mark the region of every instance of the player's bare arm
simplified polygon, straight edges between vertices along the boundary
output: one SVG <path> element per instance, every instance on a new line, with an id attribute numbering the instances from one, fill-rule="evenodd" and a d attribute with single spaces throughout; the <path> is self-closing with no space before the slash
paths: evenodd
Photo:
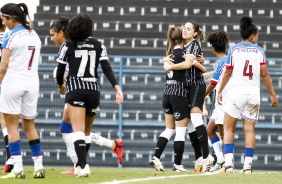
<path id="1" fill-rule="evenodd" d="M 268 72 L 266 65 L 261 65 L 260 69 L 261 71 L 261 76 L 264 83 L 270 94 L 271 98 L 271 105 L 269 106 L 273 107 L 277 107 L 278 103 L 278 101 L 275 91 L 273 87 L 271 78 Z"/>
<path id="2" fill-rule="evenodd" d="M 190 68 L 196 61 L 194 56 L 192 55 L 188 55 L 185 60 L 185 61 L 180 63 L 171 65 L 164 63 L 164 69 L 168 72 L 172 70 L 182 70 Z"/>

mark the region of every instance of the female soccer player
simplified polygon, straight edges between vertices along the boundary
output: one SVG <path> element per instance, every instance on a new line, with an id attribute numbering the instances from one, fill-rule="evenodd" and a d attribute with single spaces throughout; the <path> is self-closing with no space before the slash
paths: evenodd
<path id="1" fill-rule="evenodd" d="M 67 109 L 67 105 L 65 105 L 64 111 L 62 119 L 61 128 L 62 137 L 66 144 L 68 153 L 74 165 L 77 163 L 77 157 L 72 139 L 72 135 L 73 131 L 70 122 L 69 115 Z M 104 146 L 111 148 L 116 154 L 121 165 L 123 162 L 123 142 L 121 139 L 111 140 L 105 138 L 97 134 L 91 132 L 90 136 L 86 136 L 86 144 L 90 144 L 92 142 L 97 145 Z M 64 16 L 62 16 L 59 20 L 55 21 L 50 27 L 50 31 L 51 41 L 52 41 L 57 45 L 61 46 L 67 39 L 65 35 L 66 30 L 69 24 L 69 18 Z M 61 174 L 74 174 L 74 168 L 73 169 L 62 172 Z M 53 73 L 54 77 L 55 78 L 56 78 L 57 68 L 55 68 Z M 68 73 L 68 67 L 66 71 L 64 77 L 67 77 Z M 89 146 L 86 147 L 89 148 Z"/>
<path id="2" fill-rule="evenodd" d="M 120 105 L 123 101 L 123 94 L 120 87 L 117 82 L 111 67 L 109 63 L 106 48 L 102 43 L 92 37 L 93 23 L 91 19 L 88 15 L 76 15 L 70 22 L 66 32 L 67 37 L 70 41 L 65 42 L 61 47 L 61 51 L 57 60 L 58 64 L 56 77 L 59 88 L 60 94 L 66 94 L 65 100 L 67 105 L 69 116 L 73 131 L 73 140 L 78 160 L 75 170 L 75 174 L 78 177 L 86 177 L 90 175 L 90 169 L 86 159 L 86 147 L 85 136 L 89 136 L 91 131 L 92 125 L 97 113 L 100 111 L 100 86 L 97 73 L 98 65 L 100 64 L 104 73 L 111 83 L 116 92 L 116 103 Z M 63 81 L 65 70 L 67 63 L 69 66 L 69 71 L 66 83 L 66 87 L 63 85 L 64 81 Z"/>
<path id="3" fill-rule="evenodd" d="M 252 18 L 243 16 L 240 21 L 240 33 L 242 40 L 242 42 L 236 44 L 231 48 L 229 50 L 227 61 L 226 70 L 224 74 L 222 82 L 218 91 L 218 102 L 222 105 L 223 90 L 227 84 L 229 85 L 228 94 L 227 93 L 226 104 L 222 107 L 225 112 L 224 119 L 224 143 L 225 163 L 225 167 L 217 171 L 220 173 L 231 173 L 234 171 L 233 164 L 234 140 L 234 131 L 235 131 L 238 118 L 242 118 L 243 122 L 243 128 L 245 139 L 245 159 L 241 173 L 252 174 L 252 164 L 255 146 L 255 125 L 258 118 L 260 105 L 260 75 L 271 96 L 271 107 L 277 107 L 278 101 L 272 83 L 271 78 L 267 70 L 265 54 L 264 50 L 256 44 L 259 36 L 258 28 L 252 23 Z"/>
<path id="4" fill-rule="evenodd" d="M 202 112 L 205 95 L 206 86 L 204 78 L 202 74 L 204 72 L 195 66 L 199 64 L 196 58 L 201 52 L 201 48 L 199 42 L 204 41 L 205 37 L 204 33 L 197 22 L 190 20 L 185 25 L 183 30 L 182 37 L 185 41 L 185 46 L 184 44 L 185 52 L 185 61 L 177 64 L 165 64 L 163 68 L 167 71 L 188 69 L 188 74 L 187 72 L 186 78 L 188 85 L 188 92 L 189 90 L 188 100 L 191 118 L 191 123 L 188 124 L 188 131 L 191 141 L 192 145 L 194 148 L 196 160 L 195 163 L 195 172 L 205 172 L 210 170 L 210 166 L 214 159 L 209 153 L 208 139 L 207 134 L 206 128 L 205 128 L 202 116 Z M 201 146 L 201 151 L 196 147 Z"/>
<path id="5" fill-rule="evenodd" d="M 185 138 L 187 126 L 190 116 L 187 99 L 188 95 L 187 84 L 185 77 L 187 70 L 174 70 L 176 71 L 171 71 L 166 74 L 166 82 L 163 97 L 163 101 L 162 105 L 165 113 L 166 128 L 160 135 L 157 142 L 154 155 L 152 159 L 148 162 L 158 171 L 163 171 L 165 170 L 163 165 L 160 161 L 160 157 L 166 146 L 168 141 L 175 132 L 176 134 L 174 141 L 174 164 L 172 170 L 180 172 L 188 172 L 181 163 L 184 150 Z M 174 63 L 184 62 L 184 55 L 182 33 L 182 29 L 179 27 L 169 27 L 167 34 L 167 44 L 166 55 L 173 55 Z"/>
<path id="6" fill-rule="evenodd" d="M 39 88 L 38 65 L 40 56 L 41 42 L 39 37 L 35 31 L 31 29 L 26 19 L 28 15 L 28 9 L 25 3 L 16 4 L 12 3 L 7 3 L 1 9 L 1 18 L 10 31 L 6 34 L 5 34 L 2 46 L 2 55 L 0 67 L 0 81 L 1 87 L 0 110 L 3 114 L 5 119 L 8 132 L 9 146 L 12 163 L 14 166 L 12 172 L 5 176 L 2 176 L 3 179 L 10 178 L 25 178 L 25 177 L 21 152 L 21 139 L 18 131 L 19 127 L 18 118 L 21 117 L 23 129 L 26 133 L 31 151 L 32 158 L 34 162 L 34 178 L 45 178 L 45 173 L 42 162 L 42 156 L 40 140 L 35 127 L 34 119 L 36 115 L 38 97 L 39 93 Z"/>
<path id="7" fill-rule="evenodd" d="M 219 32 L 214 32 L 208 35 L 207 40 L 211 45 L 212 46 L 212 50 L 214 54 L 218 59 L 216 62 L 216 64 L 214 72 L 210 80 L 210 84 L 207 87 L 206 92 L 206 96 L 207 96 L 216 88 L 215 94 L 217 92 L 222 78 L 221 75 L 225 66 L 227 61 L 226 50 L 227 45 L 229 37 L 227 33 L 224 31 L 217 31 Z M 224 112 L 221 105 L 219 105 L 216 99 L 214 107 L 215 105 L 215 107 L 210 118 L 207 126 L 207 130 L 208 136 L 211 142 L 217 158 L 217 162 L 214 166 L 210 171 L 212 172 L 221 169 L 224 165 L 224 158 L 222 150 L 222 144 L 221 140 L 223 140 L 223 122 Z M 217 128 L 219 130 L 220 136 L 222 138 L 219 138 L 216 132 Z M 227 92 L 225 88 L 224 93 L 225 96 Z M 217 97 L 217 93 L 215 96 Z"/>

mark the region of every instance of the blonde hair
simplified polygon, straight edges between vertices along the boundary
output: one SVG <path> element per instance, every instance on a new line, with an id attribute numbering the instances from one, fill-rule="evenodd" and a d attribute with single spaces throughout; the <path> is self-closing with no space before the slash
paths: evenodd
<path id="1" fill-rule="evenodd" d="M 166 55 L 174 54 L 173 53 L 174 47 L 178 44 L 180 44 L 181 43 L 183 39 L 182 38 L 182 29 L 179 27 L 169 27 L 168 31 L 167 32 L 167 42 Z"/>

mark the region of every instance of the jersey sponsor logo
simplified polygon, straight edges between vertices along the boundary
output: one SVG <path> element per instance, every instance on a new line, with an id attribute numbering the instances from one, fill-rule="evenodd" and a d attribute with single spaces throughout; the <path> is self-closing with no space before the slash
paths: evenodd
<path id="1" fill-rule="evenodd" d="M 80 44 L 82 45 L 78 44 L 77 47 L 80 48 L 85 48 L 83 47 L 90 48 L 94 48 L 94 45 L 92 44 L 88 44 L 84 43 L 86 44 Z"/>
<path id="2" fill-rule="evenodd" d="M 82 106 L 84 105 L 84 102 L 78 101 L 74 101 L 73 104 L 76 104 Z"/>
<path id="3" fill-rule="evenodd" d="M 178 118 L 179 120 L 180 114 L 179 112 L 175 112 L 174 115 L 174 116 L 177 120 Z"/>
<path id="4" fill-rule="evenodd" d="M 164 109 L 165 112 L 168 112 L 170 110 L 168 109 Z"/>
<path id="5" fill-rule="evenodd" d="M 100 107 L 98 105 L 98 107 L 94 109 L 93 108 L 91 112 L 98 113 L 100 111 Z"/>

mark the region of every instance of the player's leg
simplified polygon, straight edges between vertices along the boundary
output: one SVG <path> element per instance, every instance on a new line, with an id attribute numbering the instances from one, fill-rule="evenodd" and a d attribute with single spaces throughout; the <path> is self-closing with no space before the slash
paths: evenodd
<path id="1" fill-rule="evenodd" d="M 87 164 L 86 155 L 90 147 L 91 138 L 90 135 L 91 129 L 96 116 L 100 109 L 100 92 L 96 91 L 89 91 L 84 91 L 68 93 L 66 96 L 66 102 L 68 102 L 68 107 L 69 115 L 73 130 L 73 139 L 76 153 L 78 157 L 78 161 L 76 167 L 75 174 L 79 177 L 88 177 L 91 173 L 89 165 Z M 83 103 L 74 103 L 75 101 L 79 101 Z"/>
<path id="2" fill-rule="evenodd" d="M 225 112 L 224 119 L 224 127 L 223 125 L 224 131 L 224 148 L 225 166 L 226 172 L 233 172 L 234 170 L 233 166 L 234 150 L 234 133 L 236 128 L 237 118 L 235 118 L 226 113 Z"/>
<path id="3" fill-rule="evenodd" d="M 117 139 L 113 140 L 105 138 L 100 135 L 93 132 L 90 133 L 91 139 L 91 143 L 93 143 L 97 145 L 110 148 L 117 156 L 120 165 L 121 163 L 122 165 L 123 161 L 124 152 L 123 147 L 124 143 L 122 139 Z"/>
<path id="4" fill-rule="evenodd" d="M 74 169 L 78 159 L 75 151 L 73 142 L 72 137 L 73 129 L 72 131 L 72 126 L 71 126 L 69 117 L 67 108 L 67 104 L 65 104 L 62 120 L 60 130 L 64 141 L 66 145 L 68 154 L 71 159 L 74 166 L 72 169 L 65 171 L 61 172 L 61 174 L 74 174 Z"/>
<path id="5" fill-rule="evenodd" d="M 21 97 L 24 93 L 24 91 L 5 89 L 7 88 L 1 88 L 1 92 L 0 103 L 1 104 L 0 108 L 4 118 L 5 122 L 10 122 L 6 124 L 6 125 L 9 137 L 8 135 L 9 148 L 11 157 L 11 162 L 14 166 L 13 170 L 8 174 L 4 176 L 1 176 L 1 178 L 25 178 L 23 166 L 23 164 L 21 152 L 21 143 L 20 136 L 18 131 L 19 129 L 19 125 L 18 121 L 19 115 L 21 112 Z"/>
<path id="6" fill-rule="evenodd" d="M 173 108 L 173 112 L 175 123 L 175 133 L 176 133 L 174 141 L 174 160 L 173 171 L 182 172 L 187 172 L 187 171 L 183 166 L 182 164 L 183 152 L 184 154 L 185 137 L 187 133 L 187 126 L 189 121 L 190 115 L 188 106 L 188 102 L 186 97 L 172 96 L 171 99 L 171 104 Z"/>
<path id="7" fill-rule="evenodd" d="M 37 91 L 27 91 L 22 98 L 22 103 L 21 112 L 20 116 L 22 117 L 22 126 L 26 134 L 31 152 L 32 157 L 34 164 L 34 170 L 33 177 L 36 178 L 45 178 L 45 171 L 43 165 L 43 157 L 41 149 L 41 145 L 39 136 L 35 126 L 35 123 L 34 118 L 36 117 L 38 96 L 39 92 Z"/>
<path id="8" fill-rule="evenodd" d="M 243 120 L 243 128 L 245 140 L 245 158 L 243 168 L 241 172 L 241 173 L 250 174 L 252 173 L 252 164 L 254 153 L 256 141 L 255 136 L 255 128 L 256 122 L 258 118 L 260 105 L 260 97 L 257 93 L 257 95 L 249 95 L 248 98 L 248 103 L 245 107 L 242 114 Z"/>
<path id="9" fill-rule="evenodd" d="M 175 131 L 176 133 L 174 141 L 174 165 L 172 170 L 174 171 L 183 172 L 187 172 L 187 170 L 183 167 L 182 163 L 183 153 L 184 153 L 185 137 L 187 129 L 187 125 L 189 120 L 188 118 L 185 118 L 179 121 L 175 121 L 175 126 L 176 124 Z"/>
<path id="10" fill-rule="evenodd" d="M 164 171 L 165 169 L 161 161 L 160 162 L 160 158 L 169 140 L 175 132 L 175 129 L 174 118 L 172 114 L 165 114 L 166 127 L 164 131 L 160 134 L 156 144 L 154 153 L 153 158 L 148 162 L 158 171 Z"/>
<path id="11" fill-rule="evenodd" d="M 160 134 L 156 144 L 154 153 L 153 158 L 148 162 L 158 171 L 163 171 L 165 170 L 163 165 L 161 161 L 160 162 L 160 158 L 168 142 L 168 141 L 175 132 L 175 126 L 173 114 L 173 110 L 170 104 L 170 96 L 168 95 L 163 95 L 163 100 L 162 105 L 163 109 L 167 109 L 163 112 L 165 112 L 165 116 L 166 126 L 165 130 Z"/>
<path id="12" fill-rule="evenodd" d="M 220 108 L 219 110 L 219 106 L 216 106 L 213 112 L 209 122 L 207 126 L 207 130 L 208 136 L 212 144 L 217 160 L 217 161 L 213 167 L 210 171 L 213 172 L 220 169 L 224 166 L 225 160 L 224 162 L 224 157 L 222 149 L 222 142 L 216 131 L 218 127 L 222 129 L 223 128 L 222 123 L 223 125 L 223 121 L 224 111 Z"/>
<path id="13" fill-rule="evenodd" d="M 87 164 L 86 157 L 86 152 L 85 131 L 85 120 L 86 108 L 84 107 L 78 107 L 68 104 L 68 110 L 70 119 L 72 124 L 73 134 L 73 139 L 75 151 L 77 155 L 78 159 L 75 170 L 75 175 L 78 175 L 80 171 L 80 170 L 85 168 Z"/>
<path id="14" fill-rule="evenodd" d="M 214 160 L 214 159 L 209 153 L 209 149 L 207 132 L 206 128 L 204 124 L 202 113 L 203 104 L 204 104 L 206 85 L 204 84 L 202 85 L 198 85 L 190 86 L 189 91 L 189 101 L 191 109 L 190 111 L 191 117 L 191 121 L 195 127 L 198 139 L 201 146 L 203 157 L 203 167 L 202 171 L 205 172 L 210 170 L 210 167 Z"/>
<path id="15" fill-rule="evenodd" d="M 3 173 L 11 172 L 12 168 L 13 170 L 13 166 L 9 161 L 10 157 L 10 153 L 8 141 L 8 133 L 5 120 L 4 119 L 3 115 L 4 114 L 0 113 L 0 119 L 2 131 L 5 145 L 6 153 L 6 161 L 3 169 L 2 172 Z"/>
<path id="16" fill-rule="evenodd" d="M 32 158 L 34 162 L 34 172 L 33 177 L 36 178 L 45 178 L 45 173 L 43 165 L 43 157 L 41 149 L 41 145 L 39 136 L 35 127 L 35 124 L 34 119 L 30 119 L 22 118 L 22 126 L 26 133 L 28 140 L 29 145 L 31 152 Z"/>
<path id="17" fill-rule="evenodd" d="M 243 168 L 242 173 L 251 174 L 252 172 L 252 165 L 254 153 L 256 141 L 255 138 L 255 122 L 249 121 L 245 119 L 243 119 L 243 127 L 245 139 L 245 155 Z"/>

